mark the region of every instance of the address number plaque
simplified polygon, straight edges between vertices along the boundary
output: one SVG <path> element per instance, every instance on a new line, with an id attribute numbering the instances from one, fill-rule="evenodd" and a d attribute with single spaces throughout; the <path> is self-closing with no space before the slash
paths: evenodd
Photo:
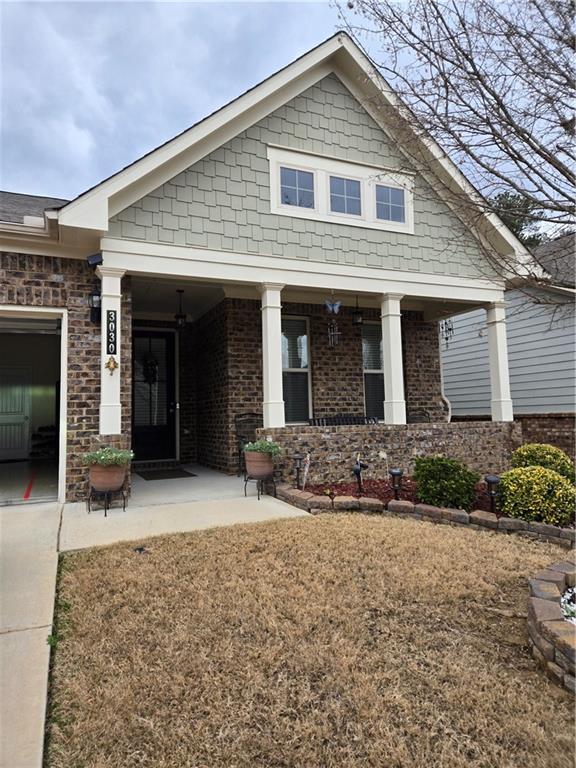
<path id="1" fill-rule="evenodd" d="M 117 314 L 116 310 L 107 310 L 106 315 L 106 344 L 107 354 L 112 355 L 117 355 Z"/>

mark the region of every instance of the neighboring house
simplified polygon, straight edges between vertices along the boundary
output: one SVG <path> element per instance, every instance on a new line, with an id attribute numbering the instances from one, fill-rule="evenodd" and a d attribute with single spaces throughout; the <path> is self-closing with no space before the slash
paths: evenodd
<path id="1" fill-rule="evenodd" d="M 35 361 L 46 375 L 43 390 L 52 393 L 52 424 L 59 442 L 58 498 L 82 499 L 87 485 L 81 454 L 97 444 L 133 446 L 139 461 L 193 461 L 232 473 L 237 467 L 236 422 L 243 413 L 261 413 L 264 435 L 272 435 L 288 450 L 313 450 L 312 476 L 331 480 L 347 474 L 358 450 L 378 473 L 387 471 L 385 460 L 409 468 L 415 454 L 443 450 L 483 470 L 500 470 L 519 438 L 509 395 L 503 283 L 484 254 L 486 247 L 507 257 L 530 258 L 516 238 L 491 214 L 481 219 L 482 240 L 463 223 L 460 213 L 444 196 L 447 186 L 473 198 L 473 188 L 431 140 L 418 146 L 420 158 L 428 158 L 424 173 L 415 169 L 398 130 L 399 100 L 349 37 L 339 33 L 199 123 L 68 203 L 5 194 L 0 236 L 0 349 L 18 334 L 17 351 L 0 360 L 0 444 L 3 458 L 27 460 L 31 453 L 30 413 Z M 472 308 L 485 308 L 490 322 L 491 423 L 449 424 L 442 398 L 438 319 Z M 308 419 L 360 421 L 366 415 L 380 423 L 310 426 Z M 60 341 L 48 364 L 46 337 Z M 325 301 L 343 304 L 339 314 L 329 313 Z"/>
<path id="2" fill-rule="evenodd" d="M 537 248 L 534 255 L 550 276 L 550 286 L 526 289 L 512 288 L 506 291 L 508 351 L 511 390 L 515 419 L 522 423 L 524 440 L 552 443 L 574 455 L 574 423 L 576 380 L 575 308 L 575 234 L 569 233 L 547 242 Z M 489 417 L 490 409 L 490 377 L 486 318 L 484 312 L 476 310 L 453 318 L 454 336 L 442 352 L 444 392 L 451 405 L 452 419 Z"/>

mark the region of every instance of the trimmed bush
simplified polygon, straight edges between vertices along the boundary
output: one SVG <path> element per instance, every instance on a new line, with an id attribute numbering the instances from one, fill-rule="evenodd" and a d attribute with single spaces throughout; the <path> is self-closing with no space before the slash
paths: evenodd
<path id="1" fill-rule="evenodd" d="M 512 455 L 511 464 L 513 468 L 533 466 L 538 466 L 553 470 L 564 477 L 573 482 L 575 476 L 574 465 L 570 458 L 564 451 L 550 444 L 531 443 L 520 446 Z"/>
<path id="2" fill-rule="evenodd" d="M 441 456 L 416 458 L 413 477 L 417 485 L 417 497 L 421 502 L 440 507 L 446 507 L 469 510 L 473 505 L 475 498 L 475 486 L 480 478 L 479 474 L 470 470 L 466 465 L 459 461 Z"/>
<path id="3" fill-rule="evenodd" d="M 573 518 L 576 499 L 576 489 L 566 478 L 553 470 L 538 466 L 516 467 L 503 474 L 499 488 L 500 494 L 500 509 L 503 515 L 530 521 L 536 521 L 561 526 L 570 523 Z"/>

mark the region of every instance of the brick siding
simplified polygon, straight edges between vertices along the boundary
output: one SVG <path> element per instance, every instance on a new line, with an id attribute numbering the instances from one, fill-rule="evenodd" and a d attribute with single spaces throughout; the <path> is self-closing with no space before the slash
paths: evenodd
<path id="1" fill-rule="evenodd" d="M 131 447 L 131 298 L 129 277 L 122 280 L 121 340 L 122 350 L 121 367 L 117 375 L 121 375 L 122 421 L 122 436 L 99 436 L 100 372 L 100 351 L 101 339 L 100 326 L 90 323 L 89 296 L 95 280 L 94 272 L 84 261 L 1 252 L 0 257 L 0 304 L 68 309 L 68 373 L 66 494 L 68 500 L 79 500 L 85 498 L 87 483 L 87 470 L 82 463 L 82 455 L 98 445 L 112 445 L 123 448 Z"/>

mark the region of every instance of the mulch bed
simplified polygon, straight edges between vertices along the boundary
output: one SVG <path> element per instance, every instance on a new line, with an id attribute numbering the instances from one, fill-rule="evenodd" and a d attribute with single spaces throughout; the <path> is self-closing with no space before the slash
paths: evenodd
<path id="1" fill-rule="evenodd" d="M 385 505 L 394 498 L 394 492 L 390 481 L 383 479 L 362 479 L 363 492 L 359 493 L 357 482 L 324 484 L 307 485 L 305 490 L 316 495 L 322 496 L 329 492 L 337 496 L 369 497 L 380 499 Z M 399 494 L 400 499 L 415 503 L 422 501 L 418 498 L 416 482 L 408 477 L 403 477 L 402 482 L 402 488 Z M 490 511 L 490 501 L 486 489 L 486 484 L 482 481 L 476 485 L 476 497 L 472 508 L 486 511 Z"/>

